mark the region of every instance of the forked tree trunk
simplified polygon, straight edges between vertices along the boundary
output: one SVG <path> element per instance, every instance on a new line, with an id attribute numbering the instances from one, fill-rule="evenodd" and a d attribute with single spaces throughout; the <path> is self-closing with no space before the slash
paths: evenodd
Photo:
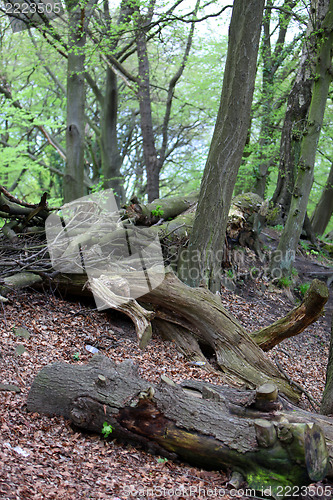
<path id="1" fill-rule="evenodd" d="M 140 298 L 140 304 L 144 306 L 153 307 L 154 316 L 159 319 L 158 328 L 163 335 L 164 324 L 170 337 L 170 332 L 174 332 L 174 341 L 178 343 L 179 327 L 190 338 L 194 337 L 199 348 L 196 353 L 199 357 L 203 356 L 202 350 L 208 349 L 216 354 L 217 363 L 224 374 L 224 382 L 236 387 L 245 387 L 253 388 L 266 382 L 274 382 L 281 392 L 294 401 L 298 400 L 300 396 L 298 389 L 292 387 L 287 379 L 264 354 L 234 317 L 228 313 L 222 305 L 220 298 L 204 288 L 193 289 L 185 285 L 172 273 L 168 271 L 162 284 L 144 296 Z M 106 306 L 125 312 L 122 305 L 117 305 L 118 300 L 110 290 L 111 277 L 91 279 L 85 288 L 90 288 L 96 297 Z M 143 325 L 143 330 L 137 330 L 138 339 L 141 347 L 145 346 L 149 339 L 150 331 L 149 327 L 152 311 L 147 309 L 146 316 L 148 323 L 140 320 L 137 324 Z M 140 288 L 139 278 L 136 282 L 136 290 Z M 136 309 L 137 302 L 132 300 L 132 307 Z M 73 291 L 72 283 L 69 282 L 69 287 Z M 207 360 L 207 367 L 210 368 Z M 126 307 L 130 306 L 129 302 Z"/>
<path id="2" fill-rule="evenodd" d="M 332 423 L 328 418 L 320 417 L 298 409 L 277 396 L 277 388 L 268 383 L 254 391 L 240 391 L 199 381 L 184 382 L 181 387 L 162 375 L 160 385 L 155 385 L 138 377 L 135 365 L 129 360 L 117 365 L 105 356 L 95 355 L 87 366 L 58 363 L 45 367 L 36 377 L 29 393 L 27 405 L 29 411 L 63 416 L 81 428 L 101 433 L 105 422 L 113 428 L 111 436 L 134 444 L 142 445 L 150 451 L 174 459 L 178 458 L 202 467 L 216 470 L 230 468 L 242 473 L 251 488 L 261 491 L 271 487 L 271 494 L 276 498 L 283 498 L 286 486 L 303 486 L 322 479 L 328 474 L 333 475 L 329 460 L 331 455 Z M 329 446 L 329 453 L 326 446 L 325 435 Z"/>
<path id="3" fill-rule="evenodd" d="M 236 387 L 245 386 L 251 388 L 267 382 L 274 382 L 281 392 L 294 401 L 299 399 L 300 393 L 274 365 L 265 355 L 261 347 L 267 350 L 286 338 L 297 334 L 318 318 L 327 299 L 328 292 L 325 284 L 315 280 L 302 304 L 276 323 L 269 327 L 249 335 L 233 316 L 223 306 L 220 298 L 204 288 L 190 288 L 181 281 L 169 270 L 161 284 L 147 293 L 147 284 L 141 272 L 130 279 L 135 282 L 138 301 L 119 296 L 121 290 L 126 289 L 126 280 L 118 276 L 108 275 L 90 278 L 88 283 L 86 275 L 55 275 L 52 282 L 63 294 L 76 295 L 94 295 L 99 303 L 127 314 L 134 322 L 140 347 L 144 348 L 150 338 L 153 325 L 164 337 L 174 341 L 187 356 L 193 360 L 202 362 L 205 369 L 214 370 L 204 353 L 215 354 L 218 366 L 224 374 L 225 382 Z M 32 273 L 26 273 L 26 284 L 41 281 L 41 277 Z M 7 278 L 9 287 L 13 282 L 15 276 Z M 2 287 L 0 293 L 4 295 L 7 289 Z"/>

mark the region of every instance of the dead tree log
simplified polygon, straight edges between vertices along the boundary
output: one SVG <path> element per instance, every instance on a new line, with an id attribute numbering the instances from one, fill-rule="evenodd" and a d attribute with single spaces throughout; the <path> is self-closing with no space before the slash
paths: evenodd
<path id="1" fill-rule="evenodd" d="M 43 278 L 39 275 L 33 273 L 27 272 L 23 272 L 16 273 L 10 276 L 3 278 L 0 282 L 0 293 L 3 298 L 11 291 L 16 290 L 34 285 L 43 282 Z"/>
<path id="2" fill-rule="evenodd" d="M 132 198 L 131 202 L 125 209 L 125 214 L 123 218 L 129 218 L 139 225 L 151 226 L 161 219 L 165 220 L 173 219 L 184 212 L 198 201 L 199 192 L 194 192 L 186 196 L 174 196 L 174 197 L 158 199 L 146 205 L 140 204 L 136 197 Z"/>
<path id="3" fill-rule="evenodd" d="M 159 236 L 165 250 L 164 254 L 167 264 L 172 263 L 174 272 L 181 268 L 183 256 L 182 251 L 188 242 L 192 229 L 196 211 L 196 203 L 198 199 L 198 193 L 194 192 L 187 196 L 178 196 L 160 199 L 146 205 L 142 204 L 135 198 L 131 199 L 131 204 L 125 207 L 125 213 L 122 219 L 131 219 L 136 225 L 151 226 L 158 223 L 153 229 Z M 254 193 L 245 193 L 235 197 L 230 208 L 226 232 L 228 244 L 232 246 L 238 245 L 251 248 L 260 256 L 262 256 L 261 247 L 259 236 L 269 211 L 264 200 Z"/>
<path id="4" fill-rule="evenodd" d="M 280 391 L 296 402 L 300 395 L 299 389 L 291 385 L 285 377 L 265 355 L 260 346 L 256 342 L 256 335 L 253 340 L 240 324 L 223 306 L 219 297 L 204 288 L 191 288 L 182 283 L 172 272 L 167 272 L 163 281 L 159 286 L 137 300 L 141 307 L 136 327 L 138 339 L 142 348 L 149 339 L 150 324 L 164 337 L 174 342 L 189 359 L 205 363 L 204 369 L 213 370 L 206 356 L 206 352 L 214 353 L 219 367 L 224 373 L 225 382 L 237 387 L 244 385 L 250 388 L 273 381 Z M 90 279 L 88 286 L 84 275 L 63 276 L 59 275 L 53 280 L 64 294 L 67 289 L 70 294 L 89 294 L 89 289 L 107 305 L 111 308 L 115 307 L 114 295 L 110 289 L 111 276 Z M 296 321 L 301 315 L 292 312 L 275 324 L 271 336 L 271 345 L 275 345 L 286 337 L 286 325 L 291 325 L 290 315 L 294 320 L 293 335 L 299 327 L 300 332 L 305 323 L 310 324 L 307 315 L 309 311 L 315 311 L 318 305 L 317 314 L 312 314 L 312 320 L 315 320 L 322 308 L 324 298 L 327 294 L 327 288 L 325 284 L 314 283 L 312 290 L 321 290 L 321 301 L 316 293 L 309 293 L 305 300 L 307 307 L 299 306 L 302 313 L 302 321 Z M 133 319 L 137 306 L 137 301 L 131 301 L 126 304 L 127 311 L 122 310 Z M 311 298 L 315 297 L 315 306 L 310 308 Z M 140 289 L 140 281 L 136 280 L 137 289 Z M 140 321 L 144 315 L 147 321 Z"/>
<path id="5" fill-rule="evenodd" d="M 153 316 L 159 320 L 158 329 L 163 334 L 165 324 L 166 335 L 177 344 L 179 340 L 179 328 L 181 328 L 183 337 L 187 335 L 190 340 L 194 336 L 195 342 L 189 342 L 189 353 L 192 357 L 196 354 L 199 359 L 205 359 L 203 352 L 208 349 L 216 355 L 217 364 L 224 374 L 225 383 L 238 387 L 245 386 L 251 388 L 261 385 L 266 382 L 273 382 L 281 392 L 294 401 L 298 400 L 301 394 L 298 388 L 292 386 L 288 380 L 266 356 L 263 351 L 259 348 L 236 319 L 223 307 L 219 296 L 213 294 L 205 288 L 190 288 L 183 283 L 171 272 L 167 272 L 162 283 L 137 301 L 146 309 L 146 318 L 150 322 Z M 110 286 L 113 277 L 105 276 L 90 279 L 88 285 L 84 276 L 75 276 L 75 281 L 67 277 L 67 285 L 72 293 L 79 289 L 83 293 L 87 292 L 87 288 L 93 291 L 95 297 L 101 300 L 105 306 L 114 307 L 115 299 Z M 142 323 L 144 330 L 137 329 L 137 335 L 140 343 L 142 338 L 147 339 L 147 323 Z M 126 304 L 127 310 L 133 305 L 133 312 L 136 307 L 136 301 L 130 301 Z M 63 279 L 60 274 L 54 281 L 59 285 Z M 136 282 L 136 290 L 140 290 L 140 276 Z M 143 289 L 147 283 L 142 283 Z M 183 341 L 183 350 L 186 342 Z"/>
<path id="6" fill-rule="evenodd" d="M 207 352 L 216 356 L 216 362 L 224 374 L 225 382 L 237 387 L 244 386 L 251 388 L 272 381 L 286 396 L 295 401 L 300 398 L 300 390 L 291 384 L 287 379 L 265 355 L 258 344 L 259 334 L 252 339 L 234 317 L 223 307 L 220 298 L 204 288 L 194 289 L 186 286 L 171 272 L 167 272 L 165 278 L 161 284 L 136 301 L 115 295 L 110 284 L 119 277 L 105 276 L 90 279 L 88 284 L 86 275 L 56 275 L 52 282 L 63 294 L 78 295 L 91 295 L 91 292 L 102 301 L 105 306 L 121 311 L 128 315 L 134 322 L 140 347 L 144 348 L 151 336 L 152 327 L 156 329 L 167 339 L 173 341 L 188 358 L 201 363 L 204 369 L 213 370 L 207 358 Z M 301 316 L 292 311 L 287 317 L 274 324 L 270 339 L 265 332 L 265 342 L 274 345 L 286 337 L 287 326 L 291 324 L 290 316 L 297 319 Z M 296 329 L 310 323 L 307 318 L 307 311 L 316 309 L 310 307 L 308 302 L 313 295 L 311 292 L 305 302 L 309 305 L 305 309 L 300 306 L 303 317 L 302 321 L 294 322 L 293 334 L 297 333 Z M 326 284 L 316 288 L 322 291 L 321 297 L 325 296 Z M 136 289 L 140 290 L 139 278 L 136 282 Z M 40 281 L 40 276 L 31 275 Z M 320 311 L 323 303 L 317 301 L 320 305 Z M 312 315 L 313 321 L 316 315 Z"/>
<path id="7" fill-rule="evenodd" d="M 329 292 L 325 283 L 315 278 L 312 282 L 301 304 L 288 313 L 287 315 L 267 327 L 250 334 L 251 338 L 265 351 L 272 349 L 276 345 L 285 339 L 299 334 L 306 328 L 317 320 L 322 314 L 324 306 L 328 300 Z"/>
<path id="8" fill-rule="evenodd" d="M 231 468 L 241 473 L 251 488 L 259 490 L 271 487 L 273 496 L 282 499 L 285 486 L 299 486 L 323 479 L 327 475 L 333 475 L 329 460 L 332 449 L 326 447 L 325 434 L 332 433 L 332 423 L 328 418 L 316 416 L 292 406 L 277 396 L 277 389 L 271 383 L 252 391 L 241 391 L 198 381 L 185 382 L 180 386 L 163 376 L 160 384 L 155 385 L 138 377 L 136 368 L 130 360 L 117 364 L 102 355 L 95 355 L 87 366 L 56 363 L 44 368 L 36 377 L 29 392 L 27 406 L 29 411 L 63 416 L 81 428 L 101 433 L 105 422 L 113 427 L 112 437 L 143 446 L 151 452 L 175 459 L 179 458 L 195 465 L 214 470 Z M 322 420 L 325 426 L 325 433 L 321 428 Z"/>

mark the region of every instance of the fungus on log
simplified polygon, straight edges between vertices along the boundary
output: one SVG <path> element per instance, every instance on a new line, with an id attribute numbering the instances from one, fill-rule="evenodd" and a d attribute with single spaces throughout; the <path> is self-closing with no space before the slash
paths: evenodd
<path id="1" fill-rule="evenodd" d="M 114 428 L 111 437 L 145 447 L 149 451 L 174 459 L 178 458 L 195 465 L 216 470 L 230 468 L 241 473 L 251 488 L 261 490 L 270 487 L 275 498 L 282 498 L 281 492 L 287 486 L 305 485 L 323 479 L 327 474 L 332 475 L 329 463 L 332 447 L 328 451 L 321 425 L 325 424 L 325 433 L 332 435 L 332 424 L 329 419 L 300 410 L 278 397 L 276 386 L 269 384 L 254 391 L 242 391 L 199 381 L 190 381 L 177 385 L 164 376 L 158 386 L 138 377 L 137 369 L 129 359 L 118 365 L 104 356 L 95 355 L 88 365 L 71 365 L 60 362 L 44 367 L 36 377 L 29 392 L 27 406 L 29 411 L 63 416 L 81 428 L 101 433 L 105 421 Z"/>

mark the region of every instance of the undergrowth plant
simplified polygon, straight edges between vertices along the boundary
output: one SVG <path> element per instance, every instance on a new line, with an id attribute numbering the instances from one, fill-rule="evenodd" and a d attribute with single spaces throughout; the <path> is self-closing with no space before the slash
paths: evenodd
<path id="1" fill-rule="evenodd" d="M 105 438 L 106 438 L 112 433 L 114 429 L 111 425 L 106 422 L 104 422 L 103 425 L 102 431 L 101 431 Z"/>
<path id="2" fill-rule="evenodd" d="M 164 210 L 163 210 L 161 205 L 157 205 L 156 208 L 151 211 L 152 216 L 157 217 L 162 217 L 164 213 Z"/>
<path id="3" fill-rule="evenodd" d="M 304 297 L 310 286 L 310 283 L 303 283 L 298 286 L 298 289 L 302 297 Z"/>
<path id="4" fill-rule="evenodd" d="M 280 278 L 278 282 L 278 286 L 282 288 L 289 288 L 292 283 L 292 281 L 288 276 L 284 276 Z"/>

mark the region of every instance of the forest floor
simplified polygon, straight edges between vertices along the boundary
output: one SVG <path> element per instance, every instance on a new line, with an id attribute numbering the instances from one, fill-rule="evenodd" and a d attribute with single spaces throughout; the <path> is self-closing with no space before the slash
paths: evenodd
<path id="1" fill-rule="evenodd" d="M 222 383 L 219 374 L 207 374 L 202 368 L 191 365 L 176 349 L 174 345 L 154 336 L 144 352 L 138 348 L 133 326 L 127 318 L 113 311 L 97 312 L 92 303 L 69 302 L 51 292 L 43 293 L 30 290 L 9 295 L 10 302 L 2 305 L 0 324 L 0 384 L 14 384 L 20 387 L 20 393 L 0 391 L 0 500 L 51 499 L 73 500 L 90 498 L 115 500 L 128 498 L 177 499 L 195 498 L 252 499 L 257 497 L 246 495 L 245 487 L 234 491 L 228 484 L 230 477 L 228 472 L 206 471 L 183 464 L 171 462 L 124 444 L 104 440 L 100 436 L 75 430 L 62 418 L 52 418 L 25 411 L 26 398 L 34 377 L 44 366 L 59 360 L 71 363 L 86 363 L 92 356 L 85 346 L 92 345 L 117 362 L 131 357 L 139 366 L 142 377 L 158 383 L 162 373 L 177 382 L 188 379 L 204 379 L 216 384 Z M 275 361 L 319 403 L 323 393 L 330 338 L 330 323 L 332 311 L 332 284 L 330 301 L 322 317 L 299 336 L 286 340 L 267 354 Z M 224 306 L 250 331 L 266 326 L 285 314 L 295 305 L 295 296 L 287 289 L 278 289 L 258 274 L 258 278 L 245 280 L 242 285 L 236 284 L 234 292 L 222 287 L 221 299 Z M 299 280 L 309 281 L 322 265 L 314 255 L 298 255 Z M 329 485 L 333 492 L 333 484 L 325 482 L 317 485 L 317 493 L 312 499 L 328 499 L 333 497 L 321 494 L 321 487 Z M 300 406 L 315 411 L 303 394 Z M 30 333 L 29 338 L 21 338 L 20 326 Z M 276 234 L 271 232 L 267 236 L 272 242 Z"/>

